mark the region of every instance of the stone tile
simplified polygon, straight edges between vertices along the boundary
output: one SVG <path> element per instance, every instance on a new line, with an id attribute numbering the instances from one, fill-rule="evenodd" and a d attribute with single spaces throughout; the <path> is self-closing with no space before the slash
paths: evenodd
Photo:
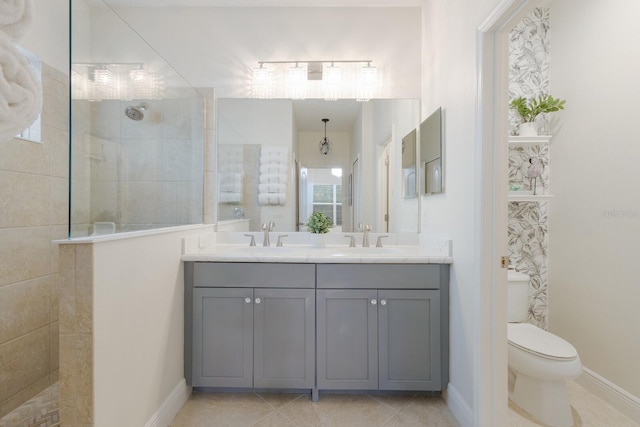
<path id="1" fill-rule="evenodd" d="M 49 333 L 49 327 L 45 326 L 11 341 L 0 345 L 0 370 L 3 374 L 0 378 L 0 401 L 6 400 L 11 396 L 43 378 L 48 381 L 50 348 Z"/>
<path id="2" fill-rule="evenodd" d="M 457 427 L 458 424 L 441 396 L 419 396 L 400 411 L 400 414 L 409 418 L 427 425 L 453 427 Z"/>
<path id="3" fill-rule="evenodd" d="M 415 400 L 417 394 L 374 394 L 369 396 L 375 400 L 383 403 L 393 408 L 394 410 L 399 411 Z"/>
<path id="4" fill-rule="evenodd" d="M 68 224 L 63 225 L 50 226 L 50 239 L 51 243 L 50 260 L 50 273 L 57 273 L 59 270 L 59 245 L 53 242 L 57 240 L 66 240 L 68 237 Z"/>
<path id="5" fill-rule="evenodd" d="M 58 322 L 59 320 L 59 292 L 60 278 L 58 272 L 49 276 L 49 323 Z"/>
<path id="6" fill-rule="evenodd" d="M 93 249 L 92 245 L 77 245 L 76 250 L 76 281 L 75 285 L 76 297 L 75 315 L 76 331 L 80 333 L 89 333 L 93 331 Z"/>
<path id="7" fill-rule="evenodd" d="M 397 413 L 392 408 L 365 395 L 321 395 L 318 403 L 310 402 L 310 396 L 305 396 L 290 403 L 278 411 L 296 425 L 301 427 L 308 426 L 343 426 L 347 427 L 368 426 L 382 426 Z"/>
<path id="8" fill-rule="evenodd" d="M 24 227 L 22 228 L 0 229 L 0 286 L 36 278 L 48 275 L 50 271 L 50 257 L 51 245 L 49 227 Z"/>
<path id="9" fill-rule="evenodd" d="M 4 401 L 0 400 L 0 427 L 5 427 L 5 423 L 9 427 L 18 427 L 13 425 L 9 425 L 9 422 L 5 422 L 5 416 L 18 408 L 30 399 L 49 386 L 48 378 L 45 377 L 26 387 L 19 391 L 8 399 Z M 23 427 L 23 425 L 19 426 Z"/>
<path id="10" fill-rule="evenodd" d="M 272 414 L 271 414 L 252 425 L 254 427 L 296 427 L 296 425 L 281 414 L 277 412 Z"/>
<path id="11" fill-rule="evenodd" d="M 42 175 L 47 175 L 49 170 L 51 161 L 50 154 L 47 150 L 45 145 L 15 138 L 0 144 L 0 170 Z"/>
<path id="12" fill-rule="evenodd" d="M 49 311 L 50 303 L 49 299 L 50 289 L 50 275 L 40 278 L 0 287 L 0 344 L 4 343 L 40 328 L 49 323 Z"/>
<path id="13" fill-rule="evenodd" d="M 59 328 L 61 333 L 69 334 L 76 331 L 75 315 L 76 309 L 76 300 L 75 296 L 76 292 L 76 279 L 75 275 L 76 249 L 77 245 L 59 245 L 59 280 L 58 287 L 59 309 Z"/>
<path id="14" fill-rule="evenodd" d="M 384 426 L 387 427 L 422 427 L 427 426 L 432 427 L 436 427 L 440 424 L 426 424 L 422 422 L 413 419 L 402 414 L 398 413 Z"/>
<path id="15" fill-rule="evenodd" d="M 49 372 L 53 372 L 59 370 L 59 322 L 54 322 L 49 325 L 50 350 L 49 365 Z"/>
<path id="16" fill-rule="evenodd" d="M 27 397 L 26 401 L 10 413 L 4 417 L 0 416 L 0 427 L 50 427 L 59 426 L 58 395 L 58 385 L 54 384 L 39 392 L 32 398 Z"/>
<path id="17" fill-rule="evenodd" d="M 48 152 L 50 166 L 49 175 L 53 177 L 57 177 L 68 178 L 69 174 L 69 132 L 65 129 L 60 129 L 45 125 L 42 129 L 44 145 Z"/>
<path id="18" fill-rule="evenodd" d="M 199 393 L 193 395 L 180 411 L 172 423 L 172 427 L 187 427 L 205 425 L 224 427 L 249 426 L 268 416 L 273 410 L 270 405 L 253 393 Z"/>
<path id="19" fill-rule="evenodd" d="M 64 225 L 68 223 L 68 181 L 66 178 L 53 177 L 49 178 L 50 184 L 50 203 L 48 220 L 48 224 L 55 225 Z"/>
<path id="20" fill-rule="evenodd" d="M 36 226 L 48 225 L 50 216 L 51 186 L 51 178 L 43 175 L 4 171 L 0 171 L 0 213 L 0 228 Z"/>
<path id="21" fill-rule="evenodd" d="M 60 413 L 61 425 L 68 425 L 73 426 L 84 423 L 93 423 L 93 336 L 89 334 L 60 334 L 60 368 L 59 372 L 60 380 Z"/>
<path id="22" fill-rule="evenodd" d="M 303 394 L 287 393 L 257 393 L 258 396 L 269 404 L 272 408 L 277 409 L 285 405 L 298 399 L 303 397 Z"/>

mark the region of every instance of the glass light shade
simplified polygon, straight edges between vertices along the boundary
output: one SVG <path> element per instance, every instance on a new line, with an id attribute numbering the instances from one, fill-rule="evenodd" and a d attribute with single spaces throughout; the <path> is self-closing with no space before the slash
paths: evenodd
<path id="1" fill-rule="evenodd" d="M 270 70 L 263 66 L 253 69 L 252 87 L 253 97 L 261 99 L 270 99 L 272 95 L 271 93 L 272 85 L 272 80 Z"/>
<path id="2" fill-rule="evenodd" d="M 93 73 L 94 80 L 96 84 L 105 85 L 105 86 L 110 85 L 113 81 L 113 73 L 109 69 L 103 68 L 96 68 Z"/>
<path id="3" fill-rule="evenodd" d="M 293 67 L 290 67 L 288 71 L 287 82 L 287 90 L 289 98 L 293 99 L 297 99 L 301 100 L 306 98 L 307 84 L 307 75 L 305 67 L 297 65 Z"/>
<path id="4" fill-rule="evenodd" d="M 323 75 L 323 85 L 324 99 L 328 101 L 333 101 L 339 99 L 342 83 L 342 70 L 332 64 L 332 65 L 324 68 Z"/>
<path id="5" fill-rule="evenodd" d="M 369 100 L 374 97 L 376 89 L 378 83 L 377 72 L 377 68 L 368 65 L 361 68 L 360 73 L 357 84 L 356 100 L 362 102 L 370 101 Z"/>

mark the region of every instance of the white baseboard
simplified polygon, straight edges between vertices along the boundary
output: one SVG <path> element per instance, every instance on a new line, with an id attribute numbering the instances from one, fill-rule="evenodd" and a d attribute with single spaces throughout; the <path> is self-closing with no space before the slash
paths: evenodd
<path id="1" fill-rule="evenodd" d="M 174 388 L 164 401 L 160 407 L 145 424 L 145 427 L 165 427 L 169 426 L 181 408 L 191 395 L 191 387 L 187 385 L 185 380 L 183 378 Z"/>
<path id="2" fill-rule="evenodd" d="M 576 382 L 595 395 L 608 403 L 622 413 L 633 420 L 640 420 L 640 398 L 635 396 L 589 369 L 583 366 L 583 372 L 581 376 L 575 380 Z"/>
<path id="3" fill-rule="evenodd" d="M 473 412 L 455 388 L 449 383 L 447 388 L 443 394 L 443 396 L 449 408 L 461 427 L 473 427 Z"/>

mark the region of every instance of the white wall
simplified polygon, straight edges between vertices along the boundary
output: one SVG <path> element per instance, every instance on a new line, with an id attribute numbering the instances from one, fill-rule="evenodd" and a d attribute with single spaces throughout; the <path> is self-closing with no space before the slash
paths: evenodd
<path id="1" fill-rule="evenodd" d="M 470 425 L 479 408 L 474 408 L 474 360 L 481 349 L 474 348 L 475 323 L 479 322 L 476 290 L 480 285 L 480 277 L 474 277 L 474 248 L 477 230 L 474 230 L 474 218 L 481 213 L 474 211 L 475 146 L 476 54 L 476 29 L 499 2 L 495 0 L 426 0 L 423 12 L 423 59 L 422 83 L 423 118 L 441 105 L 444 113 L 445 163 L 445 191 L 442 195 L 423 197 L 422 232 L 453 239 L 455 263 L 451 266 L 450 297 L 450 372 L 449 403 L 462 425 Z"/>
<path id="2" fill-rule="evenodd" d="M 22 43 L 23 47 L 39 56 L 42 61 L 62 72 L 68 75 L 69 65 L 69 35 L 68 31 L 69 23 L 69 0 L 35 0 L 35 14 L 32 28 Z"/>
<path id="3" fill-rule="evenodd" d="M 637 136 L 637 118 L 640 114 L 637 96 L 640 92 L 640 48 L 634 40 L 638 39 L 637 23 L 640 18 L 640 3 L 627 0 L 557 0 L 551 4 L 551 94 L 567 100 L 566 109 L 557 115 L 551 149 L 551 189 L 555 196 L 550 208 L 549 229 L 549 330 L 568 340 L 576 347 L 584 366 L 636 396 L 640 396 L 640 371 L 637 366 L 640 355 L 639 323 L 640 282 L 637 265 L 640 252 L 640 168 L 640 147 Z"/>
<path id="4" fill-rule="evenodd" d="M 249 97 L 251 93 L 250 85 L 252 68 L 258 66 L 257 61 L 284 60 L 372 59 L 382 80 L 381 97 L 416 98 L 420 96 L 420 71 L 421 63 L 420 16 L 418 8 L 292 8 L 285 7 L 268 8 L 126 8 L 118 10 L 122 17 L 182 75 L 195 87 L 215 87 L 218 97 Z"/>
<path id="5" fill-rule="evenodd" d="M 94 384 L 95 426 L 139 427 L 145 425 L 175 388 L 184 382 L 183 366 L 184 310 L 183 266 L 180 260 L 183 237 L 202 233 L 213 228 L 200 227 L 190 231 L 178 231 L 155 235 L 103 242 L 94 244 Z"/>

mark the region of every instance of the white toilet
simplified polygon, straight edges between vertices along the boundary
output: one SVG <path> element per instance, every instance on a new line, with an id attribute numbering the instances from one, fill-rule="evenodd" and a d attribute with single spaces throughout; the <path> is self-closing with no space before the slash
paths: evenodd
<path id="1" fill-rule="evenodd" d="M 529 276 L 509 269 L 508 275 L 508 363 L 510 374 L 515 376 L 515 382 L 508 396 L 514 403 L 545 424 L 555 427 L 569 427 L 573 425 L 570 402 L 566 387 L 566 380 L 578 377 L 582 371 L 582 365 L 575 348 L 565 340 L 533 325 L 526 322 L 528 316 L 529 300 Z"/>

